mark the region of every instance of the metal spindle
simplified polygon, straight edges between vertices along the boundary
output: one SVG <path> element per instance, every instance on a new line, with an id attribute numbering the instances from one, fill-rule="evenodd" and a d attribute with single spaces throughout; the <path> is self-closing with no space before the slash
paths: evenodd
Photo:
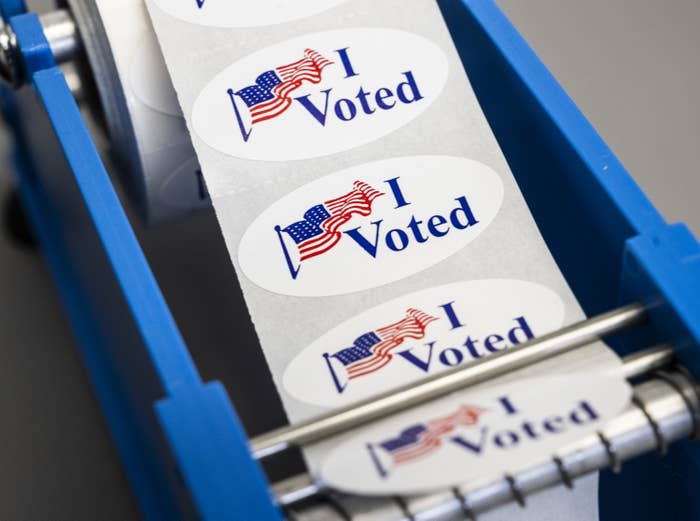
<path id="1" fill-rule="evenodd" d="M 446 492 L 408 498 L 404 500 L 405 509 L 408 513 L 395 510 L 387 516 L 387 507 L 391 508 L 391 500 L 366 499 L 338 494 L 333 495 L 335 502 L 344 506 L 349 518 L 378 519 L 385 521 L 445 521 L 464 519 L 467 512 L 475 519 L 477 515 L 515 500 L 527 504 L 527 498 L 534 493 L 564 483 L 575 486 L 575 479 L 610 466 L 612 459 L 617 465 L 637 456 L 661 449 L 676 441 L 697 435 L 697 418 L 700 411 L 696 381 L 680 371 L 675 371 L 635 386 L 635 401 L 619 416 L 604 426 L 599 433 L 587 436 L 560 451 L 556 457 L 541 461 L 533 461 L 532 467 L 492 482 L 466 485 Z M 321 518 L 316 515 L 324 510 L 322 505 L 294 511 L 298 521 Z M 661 350 L 656 349 L 656 354 L 646 353 L 658 362 L 664 357 Z M 335 517 L 324 516 L 329 521 L 336 521 Z M 642 367 L 633 360 L 631 367 Z"/>
<path id="2" fill-rule="evenodd" d="M 622 358 L 623 365 L 622 369 L 624 377 L 629 380 L 666 368 L 674 361 L 674 348 L 666 343 L 648 348 Z M 314 480 L 307 474 L 301 474 L 275 484 L 274 489 L 274 494 L 279 504 L 285 508 L 322 494 L 327 491 L 322 484 Z M 555 462 L 561 470 L 565 483 L 570 481 L 564 471 L 563 461 L 556 457 Z M 671 380 L 664 372 L 657 376 L 674 384 L 676 380 Z M 692 409 L 690 398 L 686 398 L 688 409 Z M 684 392 L 678 385 L 676 389 L 680 394 Z"/>
<path id="3" fill-rule="evenodd" d="M 74 20 L 70 12 L 64 8 L 44 14 L 39 18 L 44 30 L 44 34 L 51 48 L 56 63 L 65 63 L 73 59 L 80 49 L 80 41 Z M 21 87 L 27 80 L 24 73 L 20 52 L 15 34 L 10 26 L 0 24 L 0 79 L 15 88 Z"/>

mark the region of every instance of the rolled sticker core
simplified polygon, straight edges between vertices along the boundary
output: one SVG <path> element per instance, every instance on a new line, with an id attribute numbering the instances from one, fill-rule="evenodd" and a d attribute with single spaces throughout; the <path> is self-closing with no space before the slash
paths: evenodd
<path id="1" fill-rule="evenodd" d="M 244 274 L 257 285 L 275 293 L 299 296 L 323 296 L 349 293 L 383 285 L 422 271 L 455 254 L 480 235 L 494 219 L 503 201 L 503 184 L 497 173 L 485 164 L 469 159 L 446 156 L 412 156 L 368 163 L 323 177 L 296 190 L 275 203 L 259 216 L 245 232 L 239 247 L 239 263 Z"/>
<path id="2" fill-rule="evenodd" d="M 474 392 L 462 391 L 438 402 L 421 407 L 377 423 L 354 434 L 353 439 L 333 450 L 321 466 L 321 478 L 329 486 L 352 494 L 371 495 L 418 494 L 476 482 L 486 483 L 552 458 L 563 448 L 587 435 L 598 431 L 630 403 L 631 389 L 623 378 L 593 373 L 528 379 Z"/>
<path id="3" fill-rule="evenodd" d="M 475 361 L 558 329 L 563 325 L 565 313 L 563 301 L 556 292 L 540 284 L 517 280 L 486 279 L 448 284 L 409 294 L 368 310 L 339 325 L 313 342 L 292 361 L 284 373 L 283 384 L 286 391 L 299 401 L 329 407 L 341 407 L 402 385 Z"/>

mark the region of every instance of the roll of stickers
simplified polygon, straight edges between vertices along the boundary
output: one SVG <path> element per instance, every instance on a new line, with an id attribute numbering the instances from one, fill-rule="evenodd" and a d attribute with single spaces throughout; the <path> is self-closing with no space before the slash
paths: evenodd
<path id="1" fill-rule="evenodd" d="M 437 4 L 431 0 L 364 0 L 270 0 L 240 5 L 214 0 L 150 0 L 149 9 L 226 242 L 262 346 L 290 420 L 296 422 L 498 352 L 584 317 L 545 245 L 475 97 Z M 618 358 L 601 342 L 304 449 L 311 473 L 344 491 L 365 495 L 417 494 L 519 469 L 528 457 L 552 456 L 573 437 L 598 429 L 627 405 L 630 393 Z M 547 491 L 547 512 L 501 510 L 484 519 L 596 519 L 596 477 L 571 491 Z"/>
<path id="2" fill-rule="evenodd" d="M 142 0 L 68 0 L 77 22 L 95 80 L 113 150 L 125 188 L 147 222 L 156 223 L 187 215 L 211 204 L 182 114 L 144 4 Z"/>

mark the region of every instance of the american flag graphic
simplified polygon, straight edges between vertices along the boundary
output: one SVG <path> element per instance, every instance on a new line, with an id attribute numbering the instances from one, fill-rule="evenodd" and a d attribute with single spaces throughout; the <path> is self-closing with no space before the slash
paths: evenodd
<path id="1" fill-rule="evenodd" d="M 388 364 L 393 358 L 392 351 L 399 346 L 407 339 L 420 339 L 424 337 L 427 325 L 434 321 L 439 319 L 418 309 L 410 308 L 406 312 L 405 317 L 397 322 L 364 334 L 357 338 L 351 347 L 346 348 L 335 353 L 331 356 L 341 362 L 346 370 L 348 379 L 355 379 L 376 372 Z"/>
<path id="2" fill-rule="evenodd" d="M 419 459 L 431 453 L 440 447 L 444 438 L 460 426 L 473 426 L 478 424 L 480 415 L 487 411 L 486 409 L 469 405 L 461 405 L 457 411 L 447 416 L 438 418 L 424 423 L 414 425 L 406 429 L 397 437 L 378 443 L 377 446 L 387 452 L 390 456 L 391 464 L 396 465 L 402 465 Z M 372 444 L 370 450 L 377 466 L 379 463 Z M 379 467 L 380 473 L 386 475 L 386 469 Z"/>
<path id="3" fill-rule="evenodd" d="M 334 62 L 325 58 L 318 52 L 307 48 L 304 52 L 304 57 L 297 61 L 262 73 L 256 79 L 256 83 L 235 92 L 245 103 L 250 113 L 252 125 L 278 117 L 288 109 L 292 102 L 290 94 L 301 86 L 305 81 L 317 85 L 322 79 L 322 70 Z"/>
<path id="4" fill-rule="evenodd" d="M 385 194 L 361 181 L 354 181 L 352 190 L 346 194 L 312 207 L 304 213 L 304 219 L 296 222 L 282 229 L 292 238 L 299 252 L 301 262 L 325 253 L 334 247 L 340 241 L 342 234 L 337 230 L 355 215 L 367 216 L 371 214 L 373 200 Z"/>

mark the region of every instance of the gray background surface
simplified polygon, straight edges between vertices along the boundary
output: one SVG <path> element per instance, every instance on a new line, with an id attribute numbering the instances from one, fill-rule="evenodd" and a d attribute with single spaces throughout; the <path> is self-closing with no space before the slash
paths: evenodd
<path id="1" fill-rule="evenodd" d="M 700 142 L 700 106 L 694 96 L 700 91 L 700 31 L 700 2 L 692 0 L 496 0 L 670 222 L 684 220 L 700 235 L 700 210 L 694 202 L 700 193 L 700 177 L 696 173 L 696 151 Z M 80 362 L 50 279 L 39 257 L 14 245 L 3 234 L 0 238 L 0 405 L 2 422 L 0 430 L 0 521 L 127 520 L 139 519 Z M 9 190 L 6 176 L 0 175 L 0 192 Z"/>

